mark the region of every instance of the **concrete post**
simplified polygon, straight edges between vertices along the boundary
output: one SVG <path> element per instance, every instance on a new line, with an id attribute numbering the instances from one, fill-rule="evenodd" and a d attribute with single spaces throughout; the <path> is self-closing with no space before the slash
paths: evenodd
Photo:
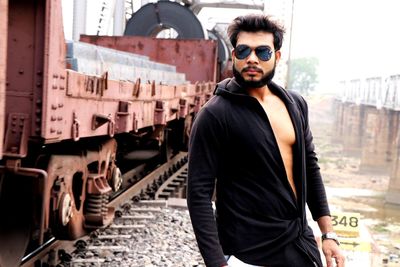
<path id="1" fill-rule="evenodd" d="M 388 146 L 391 148 L 387 150 L 389 154 L 388 157 L 390 164 L 389 171 L 390 169 L 390 176 L 389 187 L 388 191 L 386 195 L 386 201 L 390 203 L 396 204 L 400 204 L 400 132 L 399 128 L 400 124 L 400 111 L 389 110 L 389 125 L 390 123 L 389 139 Z"/>
<path id="2" fill-rule="evenodd" d="M 335 115 L 333 127 L 332 132 L 332 142 L 333 144 L 337 143 L 341 143 L 343 142 L 344 134 L 344 123 L 345 125 L 344 114 L 345 104 L 339 100 L 335 99 L 333 103 L 333 110 Z"/>
<path id="3" fill-rule="evenodd" d="M 390 121 L 388 109 L 377 109 L 373 106 L 365 106 L 365 120 L 364 127 L 363 144 L 361 154 L 360 171 L 371 173 L 385 173 L 389 174 L 389 166 L 388 155 L 389 145 Z"/>
<path id="4" fill-rule="evenodd" d="M 343 150 L 346 155 L 353 156 L 359 156 L 361 152 L 362 139 L 363 131 L 364 113 L 363 106 L 359 105 L 356 105 L 352 103 L 345 103 L 343 109 Z"/>
<path id="5" fill-rule="evenodd" d="M 85 34 L 86 32 L 86 19 L 87 1 L 85 0 L 74 0 L 73 13 L 73 29 L 72 36 L 74 41 L 79 41 L 80 35 L 81 34 Z"/>

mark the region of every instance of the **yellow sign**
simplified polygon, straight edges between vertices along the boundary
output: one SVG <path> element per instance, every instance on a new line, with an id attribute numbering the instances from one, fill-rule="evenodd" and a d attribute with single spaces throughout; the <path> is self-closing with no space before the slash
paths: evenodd
<path id="1" fill-rule="evenodd" d="M 360 228 L 360 214 L 358 213 L 340 212 L 332 212 L 331 215 L 332 223 L 334 231 L 336 232 L 339 237 L 357 237 L 359 236 Z"/>
<path id="2" fill-rule="evenodd" d="M 359 238 L 339 238 L 340 244 L 340 248 L 344 250 L 358 251 L 365 252 L 371 252 L 371 242 L 365 241 L 367 240 L 362 240 Z"/>

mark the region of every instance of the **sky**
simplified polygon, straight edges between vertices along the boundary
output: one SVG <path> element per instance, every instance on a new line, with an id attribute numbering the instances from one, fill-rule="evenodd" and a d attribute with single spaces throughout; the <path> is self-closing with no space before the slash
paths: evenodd
<path id="1" fill-rule="evenodd" d="M 320 63 L 319 74 L 322 85 L 331 84 L 335 81 L 343 79 L 349 79 L 376 76 L 382 76 L 400 73 L 400 36 L 398 28 L 400 24 L 400 18 L 399 14 L 400 0 L 294 0 L 293 31 L 291 58 L 308 57 L 318 57 Z M 248 10 L 223 9 L 213 9 L 209 8 L 200 13 L 200 19 L 206 28 L 210 28 L 210 23 L 214 22 L 217 18 L 224 22 L 228 22 L 238 15 L 252 12 Z M 87 34 L 96 34 L 98 21 L 102 1 L 94 0 L 88 0 L 87 29 Z M 63 0 L 64 18 L 66 37 L 70 38 L 72 30 L 72 0 Z"/>
<path id="2" fill-rule="evenodd" d="M 349 79 L 379 75 L 383 76 L 400 73 L 400 37 L 398 28 L 400 24 L 400 1 L 395 0 L 306 0 L 295 1 L 295 9 L 293 25 L 293 36 L 292 57 L 314 56 L 320 58 L 320 78 L 324 81 L 329 81 L 341 77 Z"/>

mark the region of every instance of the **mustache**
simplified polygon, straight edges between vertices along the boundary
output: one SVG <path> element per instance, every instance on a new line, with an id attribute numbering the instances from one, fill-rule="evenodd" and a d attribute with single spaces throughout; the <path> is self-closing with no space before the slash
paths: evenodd
<path id="1" fill-rule="evenodd" d="M 249 66 L 244 68 L 243 67 L 242 72 L 250 71 L 248 70 L 255 71 L 261 73 L 263 73 L 263 70 L 257 67 L 251 66 Z"/>

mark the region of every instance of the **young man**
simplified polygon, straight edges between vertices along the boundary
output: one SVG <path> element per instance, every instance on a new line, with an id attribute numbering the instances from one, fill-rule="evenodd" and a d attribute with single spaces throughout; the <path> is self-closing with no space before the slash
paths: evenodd
<path id="1" fill-rule="evenodd" d="M 214 267 L 226 266 L 232 262 L 242 262 L 245 266 L 292 267 L 323 266 L 314 236 L 306 221 L 306 203 L 310 209 L 314 220 L 317 220 L 323 236 L 322 247 L 329 267 L 334 260 L 339 267 L 344 267 L 344 260 L 333 232 L 324 186 L 320 174 L 311 134 L 308 123 L 308 113 L 306 101 L 298 94 L 285 90 L 271 81 L 274 75 L 275 67 L 281 56 L 281 49 L 284 29 L 263 15 L 248 15 L 236 18 L 228 28 L 228 34 L 234 48 L 232 54 L 234 78 L 225 80 L 218 84 L 214 96 L 202 109 L 195 120 L 190 138 L 189 151 L 188 205 L 193 226 L 200 250 L 207 266 Z M 216 183 L 216 212 L 214 216 L 211 201 Z"/>

